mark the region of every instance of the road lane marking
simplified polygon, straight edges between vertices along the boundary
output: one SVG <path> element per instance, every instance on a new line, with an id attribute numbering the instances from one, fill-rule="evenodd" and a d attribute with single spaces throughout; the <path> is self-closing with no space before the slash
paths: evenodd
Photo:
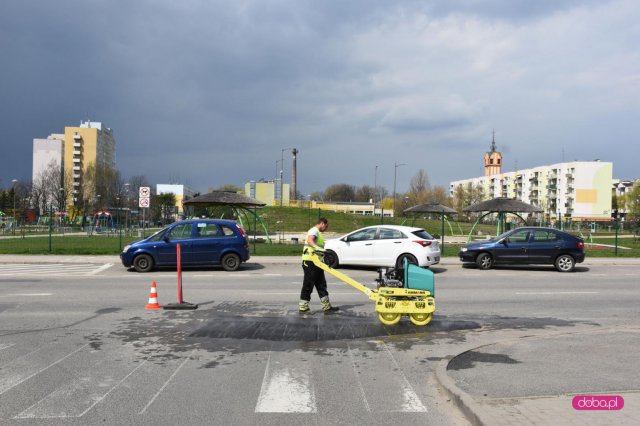
<path id="1" fill-rule="evenodd" d="M 4 379 L 4 383 L 0 382 L 0 395 L 1 395 L 39 374 L 54 366 L 68 358 L 83 349 L 89 346 L 89 344 L 86 344 L 72 352 L 60 359 L 56 361 L 44 368 L 24 378 L 22 378 L 18 375 Z"/>
<path id="2" fill-rule="evenodd" d="M 348 343 L 347 345 L 348 353 L 350 358 L 355 377 L 360 391 L 361 397 L 364 403 L 367 412 L 371 412 L 371 408 L 367 400 L 365 393 L 364 388 L 361 381 L 359 377 L 359 373 L 356 366 L 352 351 Z"/>
<path id="3" fill-rule="evenodd" d="M 148 361 L 144 360 L 115 384 L 113 384 L 115 375 L 110 365 L 114 360 L 120 362 L 120 355 L 116 355 L 115 358 L 100 359 L 92 361 L 90 370 L 80 368 L 74 369 L 75 381 L 67 382 L 12 418 L 20 419 L 80 418 L 105 398 Z M 109 371 L 100 371 L 101 367 Z"/>
<path id="4" fill-rule="evenodd" d="M 554 292 L 517 292 L 514 294 L 521 295 L 553 295 L 572 294 L 599 294 L 599 292 L 593 292 L 589 291 L 581 292 L 569 292 L 558 291 Z"/>
<path id="5" fill-rule="evenodd" d="M 97 404 L 103 400 L 115 389 L 120 385 L 147 362 L 147 359 L 141 362 L 141 363 L 122 379 L 116 384 L 106 393 L 101 397 L 98 399 L 83 412 L 79 415 L 76 417 L 81 417 L 87 413 L 89 411 Z"/>
<path id="6" fill-rule="evenodd" d="M 276 273 L 266 273 L 262 275 L 266 276 L 282 276 L 282 274 Z"/>
<path id="7" fill-rule="evenodd" d="M 95 275 L 108 269 L 112 267 L 114 265 L 111 263 L 107 263 L 95 270 L 87 274 L 88 275 Z"/>
<path id="8" fill-rule="evenodd" d="M 402 381 L 401 385 L 403 393 L 403 397 L 404 401 L 402 407 L 401 412 L 427 412 L 427 408 L 423 404 L 415 391 L 409 382 L 406 376 L 388 347 L 382 340 L 381 342 L 383 347 L 386 351 L 400 376 Z"/>
<path id="9" fill-rule="evenodd" d="M 147 404 L 138 414 L 144 414 L 145 412 L 153 403 L 160 394 L 167 386 L 173 378 L 191 357 L 195 351 L 195 348 L 184 360 L 177 368 L 167 380 L 159 390 Z"/>
<path id="10" fill-rule="evenodd" d="M 270 352 L 268 357 L 259 397 L 255 409 L 255 413 L 317 413 L 315 395 L 311 383 L 309 374 L 300 368 L 294 368 L 290 366 L 285 366 L 279 363 L 272 363 L 271 358 L 272 352 Z"/>
<path id="11" fill-rule="evenodd" d="M 3 295 L 3 297 L 13 297 L 32 296 L 51 296 L 54 294 L 52 293 L 19 293 L 17 294 L 11 294 Z"/>

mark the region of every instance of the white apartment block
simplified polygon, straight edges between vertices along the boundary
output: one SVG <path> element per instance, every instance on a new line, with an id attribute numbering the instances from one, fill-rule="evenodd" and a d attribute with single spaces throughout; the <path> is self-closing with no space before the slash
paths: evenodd
<path id="1" fill-rule="evenodd" d="M 561 216 L 576 221 L 610 220 L 612 212 L 612 162 L 594 161 L 578 161 L 561 163 L 529 169 L 503 173 L 450 182 L 450 195 L 453 196 L 457 186 L 479 186 L 483 188 L 485 200 L 499 197 L 514 198 L 542 208 L 546 215 L 553 217 Z"/>
<path id="2" fill-rule="evenodd" d="M 33 152 L 32 175 L 32 182 L 36 182 L 41 175 L 53 165 L 59 168 L 61 176 L 62 177 L 64 141 L 64 134 L 51 134 L 45 139 L 38 138 L 33 140 Z"/>

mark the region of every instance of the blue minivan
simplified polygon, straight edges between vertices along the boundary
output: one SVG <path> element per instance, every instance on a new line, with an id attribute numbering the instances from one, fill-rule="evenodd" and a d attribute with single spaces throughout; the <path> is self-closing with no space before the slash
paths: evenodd
<path id="1" fill-rule="evenodd" d="M 124 266 L 128 268 L 132 267 L 139 272 L 149 272 L 155 267 L 175 267 L 177 263 L 176 245 L 180 243 L 181 251 L 181 265 L 186 266 L 199 266 L 220 265 L 227 271 L 237 271 L 242 263 L 250 259 L 248 238 L 243 230 L 235 221 L 225 220 L 202 219 L 176 222 L 166 227 L 144 239 L 125 246 L 120 256 Z"/>

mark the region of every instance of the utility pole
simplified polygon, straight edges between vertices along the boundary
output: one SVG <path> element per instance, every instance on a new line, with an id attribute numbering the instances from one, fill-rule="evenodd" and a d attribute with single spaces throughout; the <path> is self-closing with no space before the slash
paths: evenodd
<path id="1" fill-rule="evenodd" d="M 406 163 L 400 163 L 402 164 L 394 163 L 394 178 L 393 197 L 393 214 L 395 218 L 395 213 L 396 193 L 396 184 L 397 172 L 397 168 L 406 165 Z"/>
<path id="2" fill-rule="evenodd" d="M 15 235 L 16 219 L 16 183 L 18 182 L 17 178 L 12 180 L 13 192 L 13 221 L 12 225 L 13 235 Z"/>
<path id="3" fill-rule="evenodd" d="M 377 193 L 377 175 L 378 165 L 375 165 L 374 176 L 374 192 L 373 196 L 374 210 L 374 216 L 375 214 L 376 199 Z"/>

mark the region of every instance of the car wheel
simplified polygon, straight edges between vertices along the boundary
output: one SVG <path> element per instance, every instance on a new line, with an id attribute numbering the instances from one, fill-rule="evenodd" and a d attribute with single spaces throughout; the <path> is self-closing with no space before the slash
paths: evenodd
<path id="1" fill-rule="evenodd" d="M 573 257 L 569 255 L 565 254 L 561 255 L 556 259 L 555 264 L 556 269 L 560 272 L 572 272 L 575 266 L 575 261 Z"/>
<path id="2" fill-rule="evenodd" d="M 339 264 L 339 260 L 337 254 L 333 251 L 331 250 L 327 250 L 324 255 L 324 263 L 328 265 L 330 267 L 334 269 L 338 268 Z"/>
<path id="3" fill-rule="evenodd" d="M 418 265 L 418 262 L 414 255 L 408 254 L 404 254 L 400 256 L 399 256 L 396 263 L 396 268 L 403 268 L 404 266 L 404 260 L 407 259 L 408 263 L 411 264 Z"/>
<path id="4" fill-rule="evenodd" d="M 146 272 L 150 272 L 153 267 L 153 260 L 151 256 L 147 254 L 141 254 L 136 256 L 133 262 L 133 266 L 136 271 L 141 273 Z"/>
<path id="5" fill-rule="evenodd" d="M 476 259 L 476 263 L 480 269 L 485 270 L 491 269 L 493 265 L 493 260 L 492 256 L 488 253 L 482 253 L 478 255 Z"/>
<path id="6" fill-rule="evenodd" d="M 222 266 L 225 271 L 235 271 L 239 269 L 241 263 L 240 258 L 237 254 L 233 253 L 229 253 L 229 254 L 224 255 L 222 259 Z"/>

